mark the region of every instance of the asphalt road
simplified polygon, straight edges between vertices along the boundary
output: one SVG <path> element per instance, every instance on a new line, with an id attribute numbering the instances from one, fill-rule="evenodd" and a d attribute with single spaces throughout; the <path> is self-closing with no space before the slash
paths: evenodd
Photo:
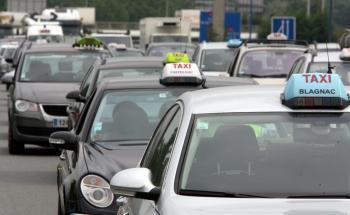
<path id="1" fill-rule="evenodd" d="M 8 127 L 7 108 L 7 93 L 4 85 L 0 85 L 0 215 L 32 215 L 44 215 L 57 214 L 57 200 L 56 177 L 56 166 L 58 161 L 57 152 L 53 150 L 32 146 L 26 147 L 26 154 L 18 156 L 9 155 L 7 144 Z"/>

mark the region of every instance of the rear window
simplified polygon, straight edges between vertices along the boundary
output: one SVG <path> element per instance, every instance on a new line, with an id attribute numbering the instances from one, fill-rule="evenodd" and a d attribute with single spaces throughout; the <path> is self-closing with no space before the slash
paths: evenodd
<path id="1" fill-rule="evenodd" d="M 99 58 L 100 58 L 103 53 L 96 52 L 86 53 L 68 53 L 63 53 L 47 54 L 49 53 L 41 54 L 27 54 L 24 59 L 20 72 L 19 81 L 28 82 L 80 82 L 83 78 L 91 65 Z"/>

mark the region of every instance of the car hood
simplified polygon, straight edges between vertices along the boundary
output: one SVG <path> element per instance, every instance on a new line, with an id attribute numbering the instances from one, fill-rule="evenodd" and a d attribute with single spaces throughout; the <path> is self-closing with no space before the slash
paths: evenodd
<path id="1" fill-rule="evenodd" d="M 76 90 L 80 89 L 78 83 L 40 83 L 16 82 L 16 98 L 22 99 L 38 103 L 53 104 L 64 104 L 68 103 L 66 96 L 70 91 Z"/>
<path id="2" fill-rule="evenodd" d="M 207 71 L 202 73 L 206 76 L 220 76 L 229 77 L 229 76 L 228 72 L 218 71 Z"/>
<path id="3" fill-rule="evenodd" d="M 127 142 L 115 143 L 107 142 L 101 143 L 85 144 L 84 149 L 84 154 L 87 167 L 89 173 L 93 173 L 98 174 L 104 176 L 108 181 L 113 177 L 115 173 L 127 168 L 136 167 L 141 159 L 144 152 L 146 148 L 148 141 L 133 141 L 131 142 Z"/>
<path id="4" fill-rule="evenodd" d="M 286 81 L 286 78 L 253 78 L 254 82 L 255 81 L 260 85 L 284 85 Z"/>
<path id="5" fill-rule="evenodd" d="M 223 198 L 201 197 L 177 196 L 164 203 L 165 205 L 161 209 L 161 214 L 175 215 L 210 215 L 214 214 L 229 215 L 235 214 L 246 215 L 331 215 L 346 215 L 350 213 L 350 200 L 344 199 L 276 199 L 238 198 Z"/>

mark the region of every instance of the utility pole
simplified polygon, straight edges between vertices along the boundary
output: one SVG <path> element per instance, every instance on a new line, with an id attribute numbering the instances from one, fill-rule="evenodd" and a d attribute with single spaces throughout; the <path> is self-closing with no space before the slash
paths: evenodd
<path id="1" fill-rule="evenodd" d="M 252 39 L 253 23 L 253 0 L 250 0 L 249 11 L 249 39 Z"/>
<path id="2" fill-rule="evenodd" d="M 333 0 L 329 0 L 329 6 L 328 4 L 329 8 L 327 9 L 329 9 L 328 18 L 328 42 L 332 42 L 333 30 Z"/>
<path id="3" fill-rule="evenodd" d="M 311 3 L 310 1 L 312 0 L 307 0 L 307 17 L 310 17 Z"/>
<path id="4" fill-rule="evenodd" d="M 165 0 L 165 16 L 168 17 L 169 15 L 169 0 Z"/>
<path id="5" fill-rule="evenodd" d="M 221 41 L 225 39 L 225 31 L 224 24 L 226 5 L 226 0 L 214 0 L 215 2 L 215 4 L 213 4 L 213 29 L 214 37 L 216 38 L 212 38 L 216 41 Z"/>
<path id="6" fill-rule="evenodd" d="M 325 10 L 325 0 L 321 0 L 321 11 L 324 12 Z"/>

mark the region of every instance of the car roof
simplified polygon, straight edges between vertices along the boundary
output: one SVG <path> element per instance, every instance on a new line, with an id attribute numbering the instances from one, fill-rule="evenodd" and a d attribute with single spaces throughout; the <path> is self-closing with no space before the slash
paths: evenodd
<path id="1" fill-rule="evenodd" d="M 195 48 L 196 46 L 195 44 L 191 43 L 175 42 L 163 42 L 161 43 L 151 43 L 148 47 L 148 48 L 153 47 L 160 47 L 175 46 L 185 46 L 183 47 L 187 46 Z"/>
<path id="2" fill-rule="evenodd" d="M 330 62 L 344 62 L 344 61 L 340 59 L 340 56 L 341 52 L 339 51 L 335 51 L 337 52 L 318 52 L 316 56 L 314 56 L 313 61 L 314 62 L 328 62 L 328 57 Z"/>
<path id="3" fill-rule="evenodd" d="M 235 86 L 231 87 L 221 87 L 184 93 L 179 99 L 183 102 L 189 113 L 194 114 L 221 113 L 229 113 L 233 112 L 237 113 L 262 112 L 315 112 L 315 110 L 294 110 L 282 105 L 280 98 L 284 88 L 283 86 Z M 317 110 L 317 112 L 350 112 L 350 106 L 343 110 Z"/>
<path id="4" fill-rule="evenodd" d="M 156 57 L 142 56 L 138 56 L 134 57 L 119 57 L 107 58 L 105 62 L 100 65 L 100 69 L 113 68 L 143 67 L 157 67 L 162 68 L 163 66 L 163 61 L 162 63 L 163 58 Z"/>
<path id="5" fill-rule="evenodd" d="M 180 85 L 165 86 L 159 83 L 159 76 L 155 75 L 147 75 L 149 76 L 126 77 L 112 77 L 103 79 L 102 83 L 97 87 L 104 90 L 115 89 L 129 89 L 133 88 L 137 89 L 148 88 L 165 88 L 169 87 L 176 88 L 194 87 L 200 89 L 204 88 L 201 86 L 196 86 L 190 85 L 192 86 Z M 238 78 L 216 77 L 206 77 L 206 85 L 208 88 L 224 86 L 247 85 L 252 85 L 257 83 L 251 79 L 245 78 Z"/>
<path id="6" fill-rule="evenodd" d="M 82 51 L 93 52 L 108 52 L 107 50 L 101 49 L 85 49 L 73 48 L 72 44 L 64 43 L 51 43 L 45 44 L 29 43 L 27 49 L 24 51 L 27 53 L 31 53 L 50 52 L 54 51 L 57 52 L 66 52 L 64 51 L 71 52 L 78 52 Z"/>
<path id="7" fill-rule="evenodd" d="M 227 46 L 227 42 L 202 42 L 204 43 L 200 43 L 199 45 L 201 49 L 206 49 L 204 50 L 209 49 L 231 49 Z"/>

